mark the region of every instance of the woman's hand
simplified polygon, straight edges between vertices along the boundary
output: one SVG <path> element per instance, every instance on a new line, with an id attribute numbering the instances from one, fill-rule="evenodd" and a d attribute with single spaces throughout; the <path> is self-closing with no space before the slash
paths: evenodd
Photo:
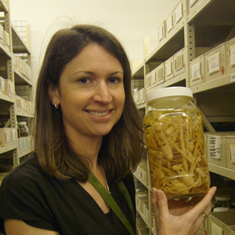
<path id="1" fill-rule="evenodd" d="M 203 199 L 199 198 L 193 198 L 192 201 L 188 202 L 184 200 L 178 200 L 180 201 L 172 200 L 167 200 L 166 196 L 163 191 L 153 188 L 152 193 L 152 202 L 155 214 L 155 217 L 157 232 L 158 235 L 195 235 L 199 234 L 200 225 L 208 214 L 210 213 L 211 209 L 211 200 L 216 192 L 216 187 L 212 187 L 204 197 Z M 196 203 L 196 206 L 191 205 Z M 190 202 L 194 202 L 195 203 L 190 203 Z"/>

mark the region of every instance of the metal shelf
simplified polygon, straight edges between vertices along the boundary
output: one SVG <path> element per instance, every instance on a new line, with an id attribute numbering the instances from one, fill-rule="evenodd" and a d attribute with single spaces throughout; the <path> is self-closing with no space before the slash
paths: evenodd
<path id="1" fill-rule="evenodd" d="M 33 81 L 29 80 L 29 78 L 19 72 L 18 70 L 14 69 L 15 77 L 15 85 L 28 85 L 32 86 L 32 82 Z"/>
<path id="2" fill-rule="evenodd" d="M 230 179 L 235 180 L 235 171 L 228 168 L 219 166 L 211 163 L 208 163 L 209 169 L 209 171 L 220 175 L 226 177 Z"/>
<path id="3" fill-rule="evenodd" d="M 232 74 L 231 74 L 220 77 L 219 78 L 208 81 L 205 82 L 191 87 L 190 88 L 194 94 L 202 92 L 206 92 L 216 88 L 221 89 L 221 87 L 228 85 L 231 85 L 230 90 L 231 88 L 234 92 L 235 90 L 235 73 L 234 73 Z"/>
<path id="4" fill-rule="evenodd" d="M 144 79 L 144 62 L 140 64 L 133 72 L 132 78 L 135 79 Z"/>
<path id="5" fill-rule="evenodd" d="M 17 148 L 17 143 L 16 142 L 9 145 L 4 147 L 0 147 L 0 154 L 2 154 L 8 152 Z"/>
<path id="6" fill-rule="evenodd" d="M 6 4 L 1 0 L 0 1 L 0 11 L 8 12 L 8 6 L 6 6 Z"/>
<path id="7" fill-rule="evenodd" d="M 17 31 L 13 25 L 11 26 L 12 30 L 12 35 L 13 49 L 13 53 L 25 53 L 30 54 L 30 49 L 28 47 L 23 41 L 19 35 Z"/>

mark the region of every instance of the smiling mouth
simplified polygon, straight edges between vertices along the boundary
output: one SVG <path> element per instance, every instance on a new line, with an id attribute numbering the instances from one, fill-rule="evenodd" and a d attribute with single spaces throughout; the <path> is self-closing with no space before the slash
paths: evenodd
<path id="1" fill-rule="evenodd" d="M 100 112 L 90 111 L 88 113 L 95 116 L 102 117 L 107 115 L 108 113 L 109 115 L 109 111 L 104 112 Z"/>

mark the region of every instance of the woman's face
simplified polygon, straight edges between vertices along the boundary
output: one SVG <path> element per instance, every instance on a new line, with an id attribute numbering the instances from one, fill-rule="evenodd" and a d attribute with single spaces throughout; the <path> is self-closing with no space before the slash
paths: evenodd
<path id="1" fill-rule="evenodd" d="M 123 80 L 123 70 L 119 60 L 98 44 L 92 43 L 87 46 L 70 62 L 66 65 L 61 75 L 59 89 L 56 89 L 54 93 L 54 100 L 61 108 L 66 135 L 72 139 L 83 136 L 92 137 L 103 136 L 109 133 L 122 115 L 125 99 L 125 94 Z"/>

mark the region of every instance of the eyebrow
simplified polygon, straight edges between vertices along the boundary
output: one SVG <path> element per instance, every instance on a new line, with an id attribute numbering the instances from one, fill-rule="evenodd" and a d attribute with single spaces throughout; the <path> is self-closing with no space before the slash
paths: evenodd
<path id="1" fill-rule="evenodd" d="M 95 73 L 90 71 L 80 71 L 73 73 L 75 74 L 84 73 L 92 75 L 96 74 Z M 119 74 L 119 73 L 123 75 L 124 73 L 120 71 L 115 71 L 117 72 L 114 72 L 108 75 L 111 76 L 109 75 L 114 75 Z"/>

